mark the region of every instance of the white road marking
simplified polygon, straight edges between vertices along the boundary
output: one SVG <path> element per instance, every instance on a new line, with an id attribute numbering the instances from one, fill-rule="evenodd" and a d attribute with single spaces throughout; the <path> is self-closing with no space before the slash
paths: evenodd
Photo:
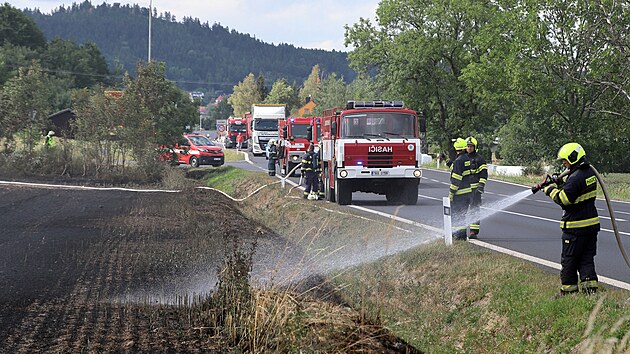
<path id="1" fill-rule="evenodd" d="M 482 241 L 476 240 L 468 240 L 473 244 L 496 251 L 502 253 L 526 260 L 531 262 L 540 264 L 557 270 L 561 270 L 561 265 L 553 262 L 536 257 L 514 251 L 501 247 L 489 244 Z M 630 284 L 614 279 L 598 275 L 598 281 L 604 283 L 623 289 L 630 290 Z"/>

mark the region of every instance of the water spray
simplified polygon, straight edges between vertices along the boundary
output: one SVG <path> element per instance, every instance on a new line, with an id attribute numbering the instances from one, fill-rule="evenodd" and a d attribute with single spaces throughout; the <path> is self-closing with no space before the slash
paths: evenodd
<path id="1" fill-rule="evenodd" d="M 594 166 L 590 165 L 589 166 L 594 173 L 598 181 L 601 186 L 606 202 L 617 243 L 626 264 L 630 267 L 630 260 L 628 256 L 622 243 L 620 235 L 618 230 L 616 221 L 614 215 L 614 211 L 609 197 L 607 191 L 606 187 L 601 176 Z M 562 174 L 558 175 L 547 175 L 543 182 L 531 187 L 531 190 L 533 194 L 547 186 L 551 184 L 556 183 L 561 180 L 564 176 L 568 175 L 573 170 L 566 169 Z"/>

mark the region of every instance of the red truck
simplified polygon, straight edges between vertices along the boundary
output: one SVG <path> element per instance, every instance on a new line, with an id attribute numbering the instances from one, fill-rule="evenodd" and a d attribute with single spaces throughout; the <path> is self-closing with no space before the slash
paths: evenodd
<path id="1" fill-rule="evenodd" d="M 247 120 L 244 118 L 237 118 L 231 117 L 227 119 L 226 131 L 227 135 L 225 141 L 225 148 L 232 148 L 237 146 L 236 137 L 240 132 L 243 136 L 243 141 L 242 148 L 247 148 L 247 141 L 249 138 L 247 124 Z"/>
<path id="2" fill-rule="evenodd" d="M 388 202 L 416 205 L 418 196 L 418 188 L 422 173 L 420 168 L 421 160 L 421 141 L 419 133 L 417 112 L 404 106 L 403 101 L 348 101 L 346 107 L 325 110 L 322 119 L 321 155 L 322 177 L 326 199 L 344 205 L 352 203 L 352 193 L 356 191 L 368 192 L 386 196 Z"/>
<path id="3" fill-rule="evenodd" d="M 316 144 L 319 142 L 321 121 L 321 117 L 292 117 L 285 119 L 278 120 L 278 133 L 282 140 L 280 158 L 280 167 L 283 175 L 287 174 L 291 171 L 300 163 L 303 156 L 308 149 L 311 142 Z M 295 171 L 290 175 L 295 177 Z"/>

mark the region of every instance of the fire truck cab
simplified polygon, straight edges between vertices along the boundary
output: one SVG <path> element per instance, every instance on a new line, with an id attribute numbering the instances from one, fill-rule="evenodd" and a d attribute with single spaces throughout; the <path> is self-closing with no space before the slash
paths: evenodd
<path id="1" fill-rule="evenodd" d="M 418 196 L 418 188 L 422 173 L 420 167 L 422 155 L 421 154 L 417 112 L 406 107 L 402 101 L 348 101 L 346 107 L 325 110 L 322 119 L 321 153 L 322 175 L 326 199 L 344 205 L 352 203 L 352 193 L 357 191 L 373 193 L 386 196 L 388 202 L 416 205 Z"/>
<path id="2" fill-rule="evenodd" d="M 231 148 L 236 147 L 237 143 L 236 141 L 238 133 L 241 133 L 243 137 L 243 142 L 242 147 L 247 149 L 247 141 L 249 137 L 247 129 L 247 123 L 246 119 L 231 117 L 227 119 L 227 129 L 226 127 L 227 135 L 225 141 L 225 148 Z"/>
<path id="3" fill-rule="evenodd" d="M 321 117 L 291 117 L 284 120 L 279 120 L 278 132 L 282 140 L 280 158 L 281 171 L 283 175 L 290 173 L 301 161 L 302 158 L 308 149 L 311 143 L 317 144 L 321 135 Z M 290 176 L 296 176 L 295 170 Z"/>

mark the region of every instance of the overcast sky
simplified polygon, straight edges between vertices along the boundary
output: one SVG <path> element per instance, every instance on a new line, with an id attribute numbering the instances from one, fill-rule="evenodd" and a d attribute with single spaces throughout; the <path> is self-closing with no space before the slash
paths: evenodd
<path id="1" fill-rule="evenodd" d="M 177 21 L 181 21 L 185 16 L 199 18 L 201 22 L 216 23 L 242 33 L 247 33 L 264 42 L 273 44 L 286 43 L 305 48 L 316 48 L 330 50 L 348 51 L 349 48 L 344 47 L 344 25 L 357 23 L 360 17 L 373 19 L 379 0 L 312 0 L 308 1 L 288 0 L 138 0 L 134 1 L 122 0 L 90 0 L 94 6 L 106 3 L 137 4 L 141 7 L 149 7 L 150 1 L 159 13 L 169 12 L 176 16 Z M 44 14 L 62 6 L 69 7 L 74 2 L 81 4 L 82 0 L 4 0 L 18 9 L 31 8 L 39 8 Z"/>

